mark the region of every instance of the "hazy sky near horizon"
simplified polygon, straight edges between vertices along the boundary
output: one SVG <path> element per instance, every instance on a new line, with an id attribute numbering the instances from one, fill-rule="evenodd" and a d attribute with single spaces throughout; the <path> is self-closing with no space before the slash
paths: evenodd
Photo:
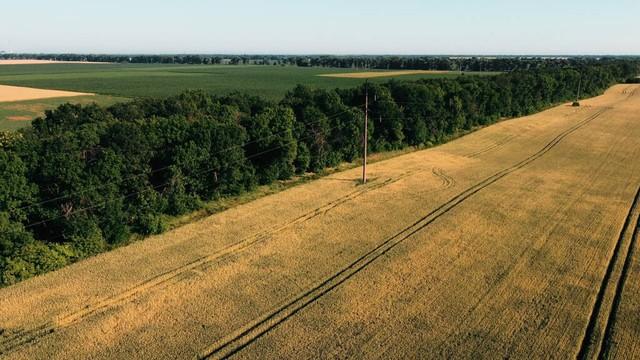
<path id="1" fill-rule="evenodd" d="M 2 17 L 0 24 L 0 51 L 13 52 L 136 53 L 336 54 L 640 54 L 638 17 L 640 10 L 640 0 L 539 0 L 535 1 L 503 0 L 466 1 L 458 0 L 423 1 L 413 0 L 382 1 L 378 0 L 325 0 L 321 1 L 271 0 L 218 1 L 192 0 L 171 1 L 161 0 L 109 0 L 97 2 L 84 0 L 21 0 L 3 2 L 0 6 Z"/>

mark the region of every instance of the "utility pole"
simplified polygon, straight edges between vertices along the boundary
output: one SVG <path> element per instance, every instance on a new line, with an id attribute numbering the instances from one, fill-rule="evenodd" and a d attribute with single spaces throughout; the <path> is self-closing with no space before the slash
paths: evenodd
<path id="1" fill-rule="evenodd" d="M 367 181 L 367 173 L 366 169 L 367 163 L 367 159 L 368 137 L 368 84 L 368 79 L 365 83 L 365 121 L 364 125 L 363 144 L 363 174 L 362 181 L 365 185 Z"/>
<path id="2" fill-rule="evenodd" d="M 576 102 L 578 102 L 580 97 L 581 87 L 582 77 L 580 77 L 579 82 L 578 90 L 577 95 Z"/>
<path id="3" fill-rule="evenodd" d="M 581 88 L 582 76 L 580 76 L 578 87 L 577 95 L 576 99 L 573 103 L 572 106 L 575 107 L 579 107 L 580 105 L 579 101 L 580 97 Z"/>

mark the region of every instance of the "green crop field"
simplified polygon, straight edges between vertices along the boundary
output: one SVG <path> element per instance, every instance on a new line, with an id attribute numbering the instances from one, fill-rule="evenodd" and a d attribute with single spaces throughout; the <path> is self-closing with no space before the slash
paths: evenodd
<path id="1" fill-rule="evenodd" d="M 41 116 L 45 110 L 66 102 L 79 103 L 88 103 L 92 101 L 106 105 L 131 98 L 142 97 L 170 96 L 188 89 L 201 89 L 213 94 L 222 95 L 235 91 L 240 91 L 278 101 L 288 91 L 299 84 L 323 88 L 343 88 L 356 86 L 364 82 L 364 79 L 323 77 L 318 75 L 329 74 L 363 72 L 368 70 L 325 68 L 310 68 L 290 66 L 238 65 L 186 65 L 138 64 L 48 64 L 44 65 L 0 65 L 0 84 L 18 86 L 94 93 L 108 96 L 84 97 L 38 100 L 4 103 L 0 103 L 0 130 L 12 130 L 28 125 L 29 121 L 23 118 Z M 456 77 L 461 75 L 453 72 L 442 74 L 411 74 L 371 78 L 372 82 L 385 82 L 392 78 L 411 80 L 429 78 Z M 491 75 L 496 73 L 465 73 L 469 75 Z M 19 121 L 15 120 L 16 116 L 23 119 Z"/>
<path id="2" fill-rule="evenodd" d="M 351 87 L 362 83 L 364 79 L 335 78 L 321 77 L 316 75 L 335 73 L 353 73 L 355 69 L 314 68 L 253 65 L 255 66 L 209 65 L 169 65 L 119 64 L 52 64 L 50 65 L 7 65 L 0 67 L 0 84 L 95 93 L 127 97 L 165 96 L 176 94 L 187 89 L 202 89 L 215 94 L 224 94 L 234 91 L 242 91 L 274 99 L 278 99 L 297 84 L 326 88 Z M 459 76 L 458 72 L 449 74 L 431 74 L 401 75 L 401 79 L 412 79 Z M 384 77 L 370 80 L 381 82 L 387 81 L 392 77 Z"/>

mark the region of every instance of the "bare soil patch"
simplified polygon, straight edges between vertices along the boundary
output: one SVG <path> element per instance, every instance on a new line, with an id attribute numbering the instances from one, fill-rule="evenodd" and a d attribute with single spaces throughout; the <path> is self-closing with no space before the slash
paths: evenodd
<path id="1" fill-rule="evenodd" d="M 67 97 L 82 96 L 95 95 L 90 93 L 85 93 L 65 91 L 42 89 L 23 87 L 0 85 L 0 102 L 6 102 L 41 99 Z"/>
<path id="2" fill-rule="evenodd" d="M 31 117 L 27 116 L 10 116 L 6 118 L 11 121 L 28 121 L 32 119 Z"/>

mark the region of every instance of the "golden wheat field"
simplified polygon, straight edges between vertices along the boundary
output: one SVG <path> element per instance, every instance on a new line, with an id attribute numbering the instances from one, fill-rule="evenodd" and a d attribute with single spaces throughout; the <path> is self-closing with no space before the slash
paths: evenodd
<path id="1" fill-rule="evenodd" d="M 0 102 L 9 102 L 29 100 L 39 99 L 58 98 L 94 95 L 89 93 L 85 93 L 55 90 L 41 89 L 4 85 L 0 85 Z"/>
<path id="2" fill-rule="evenodd" d="M 360 169 L 347 170 L 237 207 L 155 237 L 0 290 L 0 357 L 11 359 L 210 358 L 437 358 L 596 358 L 600 356 L 623 359 L 640 358 L 640 250 L 636 241 L 638 229 L 640 164 L 640 85 L 617 85 L 602 96 L 584 101 L 578 109 L 565 104 L 535 115 L 501 122 L 439 147 L 407 154 L 370 165 L 370 183 L 359 186 Z"/>

